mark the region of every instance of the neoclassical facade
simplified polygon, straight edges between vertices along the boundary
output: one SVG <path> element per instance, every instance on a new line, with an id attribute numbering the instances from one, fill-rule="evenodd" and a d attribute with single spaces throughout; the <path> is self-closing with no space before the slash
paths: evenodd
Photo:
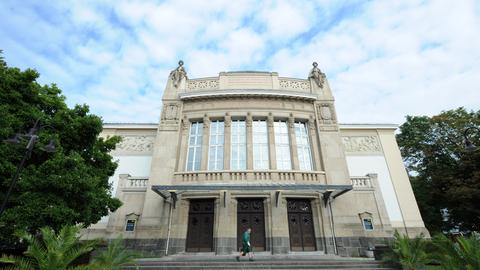
<path id="1" fill-rule="evenodd" d="M 159 124 L 105 124 L 102 136 L 118 135 L 123 139 L 112 154 L 119 162 L 119 167 L 111 180 L 115 194 L 123 203 L 122 207 L 85 231 L 84 237 L 88 239 L 99 237 L 113 238 L 121 233 L 130 247 L 160 255 L 195 252 L 210 252 L 216 254 L 233 254 L 238 252 L 240 235 L 247 227 L 252 227 L 252 244 L 255 251 L 276 254 L 296 252 L 314 252 L 347 256 L 363 256 L 367 249 L 392 237 L 394 230 L 413 236 L 426 231 L 416 203 L 394 134 L 397 126 L 389 124 L 338 124 L 334 99 L 326 77 L 315 63 L 306 79 L 280 77 L 274 72 L 222 72 L 216 77 L 189 79 L 181 61 L 178 67 L 170 73 L 163 97 Z"/>

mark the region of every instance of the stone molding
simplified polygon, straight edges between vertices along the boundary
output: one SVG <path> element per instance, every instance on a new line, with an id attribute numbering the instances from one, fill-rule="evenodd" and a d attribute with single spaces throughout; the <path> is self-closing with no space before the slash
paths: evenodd
<path id="1" fill-rule="evenodd" d="M 343 144 L 346 152 L 355 153 L 360 153 L 365 152 L 370 153 L 374 152 L 375 153 L 381 152 L 381 146 L 378 137 L 374 136 L 343 136 L 342 139 Z"/>

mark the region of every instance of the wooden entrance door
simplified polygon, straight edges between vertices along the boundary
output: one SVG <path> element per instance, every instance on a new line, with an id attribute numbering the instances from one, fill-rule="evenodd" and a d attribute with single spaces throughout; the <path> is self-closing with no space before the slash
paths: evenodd
<path id="1" fill-rule="evenodd" d="M 238 199 L 237 214 L 237 246 L 238 248 L 242 247 L 242 238 L 243 234 L 249 227 L 252 229 L 250 237 L 250 243 L 253 248 L 253 251 L 265 251 L 265 225 L 264 206 L 263 199 Z"/>
<path id="2" fill-rule="evenodd" d="M 213 251 L 213 233 L 214 211 L 214 199 L 200 199 L 198 200 L 190 200 L 187 235 L 186 248 L 186 252 L 209 252 Z"/>
<path id="3" fill-rule="evenodd" d="M 291 251 L 312 251 L 316 250 L 316 244 L 314 232 L 312 213 L 310 201 L 303 199 L 288 199 L 287 202 L 288 220 L 290 241 Z"/>

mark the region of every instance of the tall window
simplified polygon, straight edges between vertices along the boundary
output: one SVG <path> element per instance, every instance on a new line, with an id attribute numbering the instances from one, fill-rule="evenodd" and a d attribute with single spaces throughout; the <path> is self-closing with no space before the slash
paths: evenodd
<path id="1" fill-rule="evenodd" d="M 264 170 L 269 169 L 269 159 L 268 138 L 268 134 L 267 125 L 266 121 L 253 121 L 252 125 L 253 145 L 253 165 L 254 169 L 259 170 Z"/>
<path id="2" fill-rule="evenodd" d="M 311 152 L 309 140 L 307 127 L 305 123 L 295 123 L 295 131 L 297 147 L 298 161 L 299 159 L 299 166 L 300 170 L 312 171 L 312 165 Z"/>
<path id="3" fill-rule="evenodd" d="M 231 170 L 246 170 L 246 128 L 245 121 L 235 120 L 237 121 L 232 121 L 231 128 Z"/>
<path id="4" fill-rule="evenodd" d="M 210 127 L 209 153 L 208 168 L 210 170 L 223 170 L 223 165 L 224 159 L 223 161 L 224 147 L 224 121 L 212 121 Z"/>
<path id="5" fill-rule="evenodd" d="M 203 127 L 203 123 L 195 122 L 191 124 L 190 130 L 188 150 L 187 171 L 195 171 L 200 170 L 201 163 L 202 149 L 202 141 Z"/>
<path id="6" fill-rule="evenodd" d="M 275 144 L 276 152 L 277 170 L 291 170 L 291 158 L 289 141 L 289 137 L 287 123 L 282 121 L 275 121 L 274 124 Z"/>

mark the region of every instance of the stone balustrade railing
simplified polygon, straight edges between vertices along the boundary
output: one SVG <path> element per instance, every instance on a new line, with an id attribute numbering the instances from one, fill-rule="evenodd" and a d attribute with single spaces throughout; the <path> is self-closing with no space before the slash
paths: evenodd
<path id="1" fill-rule="evenodd" d="M 269 181 L 280 182 L 286 182 L 293 183 L 298 182 L 321 183 L 325 183 L 325 172 L 321 171 L 251 171 L 247 170 L 245 171 L 205 171 L 183 172 L 179 172 L 175 173 L 175 179 L 177 183 L 204 182 L 208 182 L 212 183 L 219 182 L 228 182 L 232 183 L 243 182 L 265 182 Z"/>
<path id="2" fill-rule="evenodd" d="M 374 187 L 372 181 L 371 177 L 367 176 L 354 176 L 356 177 L 351 177 L 351 182 L 354 189 L 370 189 Z"/>
<path id="3" fill-rule="evenodd" d="M 148 183 L 148 179 L 146 178 L 128 178 L 126 184 L 125 188 L 146 188 Z"/>

